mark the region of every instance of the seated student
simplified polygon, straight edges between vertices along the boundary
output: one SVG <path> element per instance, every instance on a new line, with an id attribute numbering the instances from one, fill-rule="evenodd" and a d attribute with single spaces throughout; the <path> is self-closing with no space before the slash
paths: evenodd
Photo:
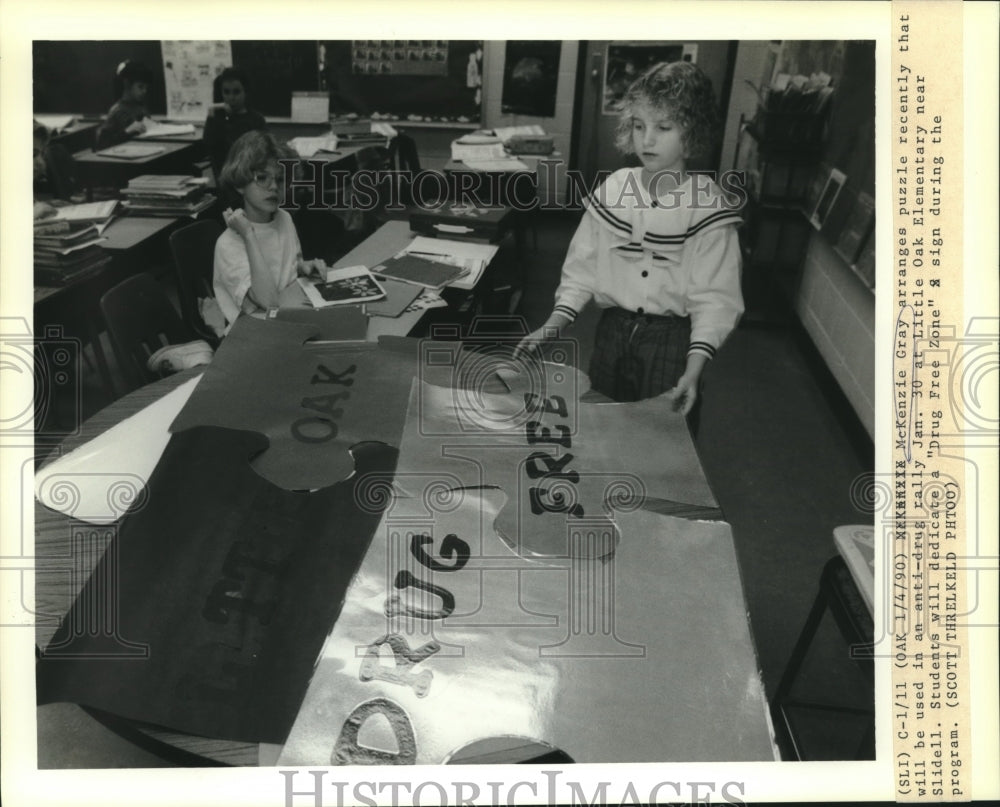
<path id="1" fill-rule="evenodd" d="M 263 115 L 247 107 L 247 93 L 249 85 L 246 75 L 242 70 L 234 67 L 228 67 L 215 79 L 215 97 L 222 100 L 222 104 L 214 106 L 209 112 L 205 123 L 203 139 L 217 182 L 229 151 L 236 139 L 249 131 L 266 129 L 266 123 Z"/>
<path id="2" fill-rule="evenodd" d="M 126 60 L 118 66 L 115 76 L 115 90 L 120 99 L 111 107 L 106 119 L 98 129 L 96 137 L 96 147 L 102 149 L 115 145 L 145 131 L 144 119 L 149 116 L 144 102 L 153 80 L 152 71 L 141 62 Z"/>
<path id="3" fill-rule="evenodd" d="M 58 144 L 50 143 L 50 134 L 45 126 L 35 121 L 33 125 L 33 193 L 36 200 L 70 200 L 76 190 L 73 160 L 65 148 Z"/>
<path id="4" fill-rule="evenodd" d="M 238 201 L 238 208 L 225 210 L 227 229 L 218 239 L 215 250 L 213 283 L 216 300 L 229 326 L 241 313 L 260 314 L 287 299 L 283 294 L 295 281 L 297 276 L 323 271 L 323 261 L 303 261 L 299 239 L 290 213 L 280 208 L 283 174 L 278 159 L 295 156 L 268 133 L 255 130 L 240 136 L 231 149 L 220 176 L 222 191 Z"/>

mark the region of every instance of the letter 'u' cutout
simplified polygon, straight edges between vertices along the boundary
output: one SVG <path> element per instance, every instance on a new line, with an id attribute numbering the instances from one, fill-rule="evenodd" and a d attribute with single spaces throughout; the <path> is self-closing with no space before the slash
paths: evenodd
<path id="1" fill-rule="evenodd" d="M 436 610 L 425 609 L 404 604 L 399 595 L 393 595 L 386 600 L 385 607 L 386 616 L 391 617 L 403 615 L 421 619 L 443 619 L 450 615 L 455 610 L 455 599 L 453 594 L 443 587 L 416 578 L 409 570 L 401 570 L 397 573 L 394 583 L 395 588 L 402 590 L 409 587 L 413 587 L 437 596 L 441 601 L 441 607 Z"/>
<path id="2" fill-rule="evenodd" d="M 336 765 L 365 764 L 370 765 L 411 765 L 416 763 L 416 744 L 412 725 L 405 711 L 396 703 L 386 698 L 377 698 L 365 702 L 356 707 L 344 722 L 331 756 L 331 764 Z M 395 737 L 398 751 L 395 753 L 359 745 L 358 740 L 360 729 L 366 721 L 377 714 L 381 714 L 387 719 Z"/>

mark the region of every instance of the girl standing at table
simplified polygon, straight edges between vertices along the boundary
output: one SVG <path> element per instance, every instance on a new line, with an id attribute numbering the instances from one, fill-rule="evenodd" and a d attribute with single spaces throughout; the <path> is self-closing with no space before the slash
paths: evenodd
<path id="1" fill-rule="evenodd" d="M 286 300 L 286 292 L 295 282 L 297 276 L 322 271 L 325 267 L 322 261 L 303 261 L 299 239 L 290 214 L 279 207 L 282 194 L 283 172 L 278 160 L 295 156 L 268 133 L 254 130 L 241 136 L 235 142 L 221 171 L 220 182 L 222 189 L 239 202 L 237 208 L 224 211 L 227 229 L 218 239 L 215 250 L 213 285 L 216 299 L 229 326 L 241 313 L 260 314 Z"/>
<path id="2" fill-rule="evenodd" d="M 266 123 L 263 115 L 247 106 L 248 79 L 244 71 L 234 67 L 226 67 L 215 80 L 215 98 L 222 101 L 210 110 L 205 123 L 203 138 L 216 180 L 218 180 L 230 149 L 239 137 L 249 131 L 265 129 Z"/>
<path id="3" fill-rule="evenodd" d="M 96 137 L 97 148 L 102 149 L 115 145 L 145 131 L 144 119 L 148 117 L 145 100 L 153 80 L 152 71 L 139 61 L 127 60 L 118 65 L 115 76 L 115 89 L 119 99 L 111 108 L 106 119 L 98 129 Z"/>
<path id="4" fill-rule="evenodd" d="M 701 372 L 739 320 L 743 307 L 740 285 L 741 260 L 736 228 L 742 219 L 713 180 L 687 172 L 687 160 L 708 151 L 717 127 L 717 106 L 710 80 L 693 63 L 675 62 L 653 65 L 628 88 L 617 132 L 618 149 L 638 156 L 642 167 L 616 170 L 586 201 L 585 213 L 567 251 L 553 312 L 542 327 L 522 340 L 515 355 L 520 355 L 559 335 L 592 299 L 603 311 L 597 329 L 589 374 L 592 388 L 618 401 L 634 401 L 670 392 L 673 408 L 687 414 L 695 404 Z"/>

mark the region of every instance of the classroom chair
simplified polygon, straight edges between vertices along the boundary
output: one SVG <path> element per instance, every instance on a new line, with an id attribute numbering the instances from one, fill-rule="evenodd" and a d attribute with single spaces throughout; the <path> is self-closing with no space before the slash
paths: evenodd
<path id="1" fill-rule="evenodd" d="M 194 333 L 214 347 L 218 346 L 220 339 L 215 332 L 203 319 L 199 307 L 199 299 L 214 298 L 213 277 L 215 243 L 224 230 L 224 226 L 212 218 L 198 221 L 177 230 L 170 235 L 169 242 L 176 273 L 181 314 L 185 323 Z"/>
<path id="2" fill-rule="evenodd" d="M 821 574 L 819 591 L 790 657 L 771 703 L 771 712 L 784 759 L 815 760 L 804 732 L 800 730 L 798 718 L 807 713 L 828 715 L 828 719 L 836 717 L 858 727 L 853 759 L 874 759 L 874 635 L 872 590 L 873 586 L 873 557 L 862 560 L 857 548 L 863 542 L 873 543 L 873 529 L 865 524 L 835 528 L 834 537 L 839 553 L 826 563 Z M 794 696 L 795 686 L 827 611 L 831 614 L 844 644 L 840 651 L 851 657 L 861 672 L 864 690 L 852 693 L 859 704 L 863 700 L 866 705 L 836 701 L 829 696 L 819 700 L 801 699 Z M 827 692 L 835 690 L 834 682 L 825 679 Z M 843 689 L 843 680 L 837 684 Z"/>
<path id="3" fill-rule="evenodd" d="M 197 335 L 181 318 L 169 300 L 163 287 L 148 273 L 140 273 L 123 281 L 101 296 L 100 305 L 120 369 L 130 391 L 157 379 L 158 375 L 147 368 L 148 357 L 166 345 L 182 345 L 197 339 Z"/>

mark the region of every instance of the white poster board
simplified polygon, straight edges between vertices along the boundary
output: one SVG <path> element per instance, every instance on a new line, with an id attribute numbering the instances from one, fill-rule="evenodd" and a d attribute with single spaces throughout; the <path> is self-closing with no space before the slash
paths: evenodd
<path id="1" fill-rule="evenodd" d="M 213 102 L 213 81 L 222 70 L 232 64 L 231 41 L 187 40 L 185 41 L 161 41 L 168 119 L 204 121 Z"/>

